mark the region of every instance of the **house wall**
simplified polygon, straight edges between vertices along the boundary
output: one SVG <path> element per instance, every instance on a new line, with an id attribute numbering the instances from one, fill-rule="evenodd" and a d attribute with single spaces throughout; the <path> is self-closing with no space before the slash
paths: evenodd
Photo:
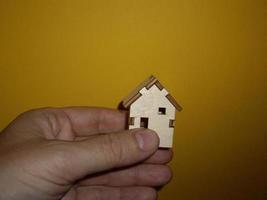
<path id="1" fill-rule="evenodd" d="M 148 128 L 153 130 L 157 132 L 160 138 L 160 147 L 172 147 L 172 139 L 174 128 L 169 127 L 169 119 L 175 119 L 175 113 L 176 109 L 169 101 L 166 97 L 168 93 L 164 88 L 161 92 L 154 84 L 148 91 L 145 87 L 141 90 L 142 96 L 133 103 L 130 108 L 130 117 L 134 117 L 134 125 L 129 126 L 130 129 L 136 128 L 140 128 L 140 118 L 145 117 L 149 118 L 148 124 Z M 159 107 L 166 108 L 166 114 L 159 114 Z"/>

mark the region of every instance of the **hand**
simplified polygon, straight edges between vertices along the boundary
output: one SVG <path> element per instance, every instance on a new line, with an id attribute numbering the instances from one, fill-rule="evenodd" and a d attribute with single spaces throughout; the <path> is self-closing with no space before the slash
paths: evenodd
<path id="1" fill-rule="evenodd" d="M 59 199 L 66 200 L 83 200 L 87 199 L 94 200 L 151 200 L 156 199 L 156 191 L 154 187 L 161 186 L 167 183 L 171 177 L 170 167 L 164 165 L 171 160 L 172 154 L 171 150 L 158 150 L 159 139 L 154 132 L 146 129 L 124 130 L 125 122 L 127 113 L 118 110 L 81 107 L 71 107 L 67 108 L 50 108 L 33 110 L 25 113 L 16 118 L 11 124 L 0 133 L 0 199 L 11 200 L 55 200 Z"/>

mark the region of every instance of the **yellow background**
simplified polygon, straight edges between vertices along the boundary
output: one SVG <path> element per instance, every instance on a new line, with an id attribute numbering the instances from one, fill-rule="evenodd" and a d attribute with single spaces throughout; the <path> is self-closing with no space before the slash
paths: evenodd
<path id="1" fill-rule="evenodd" d="M 115 108 L 122 98 L 138 84 L 153 73 L 181 104 L 184 108 L 183 112 L 177 114 L 176 131 L 174 145 L 175 156 L 171 165 L 175 174 L 172 182 L 160 192 L 159 200 L 230 200 L 242 199 L 260 200 L 267 199 L 267 105 L 267 0 L 97 0 L 43 0 L 0 0 L 0 129 L 4 128 L 19 113 L 31 108 L 47 106 L 91 105 Z"/>

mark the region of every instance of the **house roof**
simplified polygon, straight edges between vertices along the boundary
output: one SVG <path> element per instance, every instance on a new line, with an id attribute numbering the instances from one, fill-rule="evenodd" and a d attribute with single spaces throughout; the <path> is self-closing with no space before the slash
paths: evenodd
<path id="1" fill-rule="evenodd" d="M 155 85 L 161 90 L 164 88 L 160 82 L 158 81 L 156 77 L 152 76 L 151 76 L 143 82 L 134 90 L 127 96 L 123 99 L 122 104 L 125 108 L 129 108 L 131 104 L 135 102 L 138 98 L 142 96 L 142 95 L 140 92 L 141 89 L 145 87 L 146 89 L 150 89 L 153 85 Z M 181 112 L 182 108 L 173 97 L 169 94 L 166 97 L 179 112 L 180 110 Z"/>

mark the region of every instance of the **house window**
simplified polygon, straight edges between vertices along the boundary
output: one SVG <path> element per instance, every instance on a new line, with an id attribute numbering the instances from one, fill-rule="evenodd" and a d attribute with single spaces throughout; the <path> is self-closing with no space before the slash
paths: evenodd
<path id="1" fill-rule="evenodd" d="M 174 128 L 175 126 L 175 120 L 170 119 L 169 122 L 169 126 L 170 128 Z"/>
<path id="2" fill-rule="evenodd" d="M 128 120 L 128 124 L 130 125 L 134 125 L 135 124 L 134 121 L 135 123 L 135 118 L 134 117 L 130 117 Z"/>
<path id="3" fill-rule="evenodd" d="M 166 115 L 166 108 L 162 107 L 159 107 L 158 110 L 158 114 L 161 115 Z"/>
<path id="4" fill-rule="evenodd" d="M 148 118 L 146 118 L 142 117 L 140 120 L 140 127 L 143 128 L 148 128 Z"/>

